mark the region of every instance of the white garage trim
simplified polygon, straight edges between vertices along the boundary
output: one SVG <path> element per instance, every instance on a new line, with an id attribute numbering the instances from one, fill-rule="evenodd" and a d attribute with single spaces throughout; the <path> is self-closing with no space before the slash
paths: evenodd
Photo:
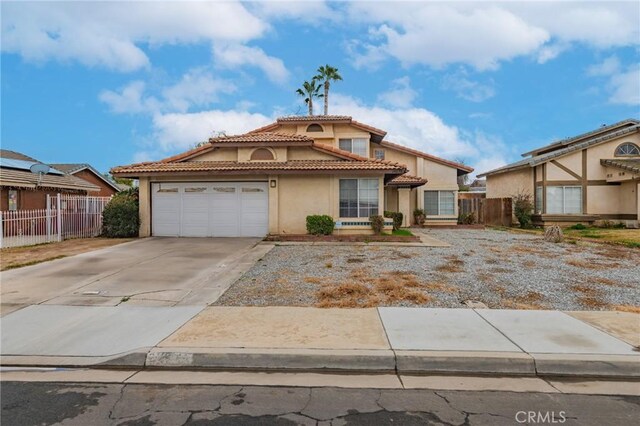
<path id="1" fill-rule="evenodd" d="M 268 232 L 268 182 L 165 182 L 151 184 L 152 223 L 152 236 L 211 237 L 265 236 Z"/>

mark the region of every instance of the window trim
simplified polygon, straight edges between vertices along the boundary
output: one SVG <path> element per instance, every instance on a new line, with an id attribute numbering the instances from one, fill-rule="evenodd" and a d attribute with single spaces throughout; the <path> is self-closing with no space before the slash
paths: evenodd
<path id="1" fill-rule="evenodd" d="M 426 217 L 433 216 L 456 216 L 456 195 L 455 195 L 457 191 L 453 190 L 436 190 L 428 189 L 423 192 L 423 206 L 424 212 Z M 427 213 L 426 209 L 425 194 L 429 192 L 436 192 L 438 195 L 438 203 L 437 201 L 438 213 L 436 214 L 431 214 Z M 441 192 L 448 192 L 453 194 L 453 213 L 447 213 L 445 214 L 441 213 Z"/>
<path id="2" fill-rule="evenodd" d="M 376 193 L 377 210 L 376 214 L 380 214 L 380 182 L 378 178 L 363 178 L 339 178 L 338 189 L 338 215 L 340 218 L 359 219 L 368 218 L 372 215 L 366 216 L 361 216 L 360 197 L 360 181 L 365 180 L 371 180 L 376 182 L 378 187 Z M 356 187 L 356 204 L 357 216 L 353 217 L 346 216 L 342 216 L 341 211 L 341 207 L 340 205 L 342 201 L 340 190 L 340 182 L 349 180 L 355 180 L 357 184 Z"/>
<path id="3" fill-rule="evenodd" d="M 636 144 L 632 142 L 626 141 L 628 142 L 624 142 L 617 146 L 614 152 L 614 156 L 617 157 L 635 157 L 640 155 L 640 147 Z M 619 153 L 618 152 L 622 147 L 627 145 L 630 146 L 637 151 L 638 151 L 638 154 L 630 153 L 631 154 Z"/>
<path id="4" fill-rule="evenodd" d="M 324 127 L 318 123 L 312 123 L 307 126 L 306 131 L 308 133 L 324 132 Z M 309 130 L 314 126 L 317 126 L 321 129 L 319 130 Z"/>

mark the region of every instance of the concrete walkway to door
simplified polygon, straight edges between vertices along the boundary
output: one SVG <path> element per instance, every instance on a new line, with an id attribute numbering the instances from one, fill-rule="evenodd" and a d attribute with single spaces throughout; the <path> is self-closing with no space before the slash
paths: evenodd
<path id="1" fill-rule="evenodd" d="M 273 247 L 268 245 L 258 245 L 260 238 L 147 238 L 108 248 L 23 268 L 1 272 L 3 314 L 28 305 L 41 304 L 95 306 L 114 306 L 118 305 L 137 306 L 205 306 L 213 302 L 243 273 Z"/>

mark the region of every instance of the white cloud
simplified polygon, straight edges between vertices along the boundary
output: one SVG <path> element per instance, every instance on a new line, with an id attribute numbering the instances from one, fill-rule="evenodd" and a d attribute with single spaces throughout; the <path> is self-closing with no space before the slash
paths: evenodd
<path id="1" fill-rule="evenodd" d="M 219 95 L 233 93 L 236 89 L 235 85 L 227 80 L 216 78 L 204 68 L 195 68 L 186 72 L 177 83 L 163 89 L 158 97 L 145 94 L 147 87 L 143 81 L 134 81 L 123 87 L 119 91 L 105 90 L 99 94 L 99 99 L 110 107 L 111 111 L 115 113 L 146 114 L 153 114 L 161 112 L 187 112 L 191 107 L 211 105 L 219 100 Z"/>
<path id="2" fill-rule="evenodd" d="M 502 8 L 484 5 L 466 11 L 457 4 L 441 4 L 409 2 L 394 5 L 393 13 L 389 13 L 389 4 L 356 2 L 351 4 L 350 11 L 352 18 L 380 25 L 375 28 L 374 36 L 382 37 L 384 41 L 376 46 L 406 65 L 421 64 L 439 68 L 452 63 L 468 63 L 481 70 L 495 69 L 501 61 L 506 60 L 535 51 L 549 39 L 549 34 L 544 30 L 529 24 L 514 14 Z M 370 46 L 365 55 L 373 53 L 380 55 L 376 48 Z"/>
<path id="3" fill-rule="evenodd" d="M 406 77 L 399 78 L 392 81 L 391 88 L 390 90 L 382 93 L 378 96 L 378 101 L 387 105 L 394 107 L 405 108 L 411 106 L 418 93 L 411 87 L 409 76 L 404 76 Z"/>
<path id="4" fill-rule="evenodd" d="M 632 105 L 630 106 L 640 105 L 640 65 L 636 64 L 624 68 L 617 56 L 610 56 L 601 62 L 588 67 L 586 72 L 588 76 L 607 79 L 605 87 L 610 95 L 608 101 L 613 104 Z"/>
<path id="5" fill-rule="evenodd" d="M 248 12 L 240 2 L 201 2 L 177 1 L 158 3 L 140 1 L 134 2 L 2 2 L 2 52 L 19 53 L 26 61 L 43 62 L 51 60 L 74 61 L 90 66 L 99 66 L 126 72 L 146 67 L 151 63 L 140 45 L 186 44 L 204 42 L 223 42 L 244 43 L 261 36 L 269 27 L 267 23 Z"/>
<path id="6" fill-rule="evenodd" d="M 611 75 L 619 71 L 621 65 L 619 60 L 616 56 L 612 56 L 607 58 L 602 62 L 591 66 L 587 69 L 587 75 L 592 76 L 606 76 Z"/>
<path id="7" fill-rule="evenodd" d="M 386 139 L 390 141 L 411 147 L 425 152 L 451 160 L 460 159 L 476 169 L 476 174 L 487 169 L 485 168 L 506 164 L 506 158 L 512 154 L 499 138 L 479 132 L 468 132 L 447 124 L 436 114 L 423 108 L 410 107 L 404 108 L 387 108 L 379 106 L 369 106 L 354 98 L 335 93 L 332 97 L 332 110 L 337 114 L 351 115 L 357 120 L 384 129 L 388 132 Z"/>
<path id="8" fill-rule="evenodd" d="M 632 105 L 640 105 L 640 66 L 635 65 L 629 68 L 627 71 L 613 75 L 610 80 L 609 85 L 612 91 L 609 102 L 616 104 Z"/>
<path id="9" fill-rule="evenodd" d="M 261 48 L 246 46 L 239 44 L 233 44 L 215 43 L 213 49 L 213 51 L 216 62 L 220 67 L 232 69 L 247 65 L 256 67 L 262 70 L 272 82 L 283 83 L 289 78 L 289 73 L 281 60 L 277 58 L 267 55 Z"/>
<path id="10" fill-rule="evenodd" d="M 361 67 L 372 61 L 375 66 L 385 58 L 393 57 L 406 66 L 417 64 L 438 68 L 457 63 L 470 65 L 480 70 L 495 69 L 502 62 L 521 56 L 532 56 L 541 64 L 556 57 L 577 42 L 598 49 L 625 46 L 639 46 L 640 28 L 637 23 L 640 7 L 638 2 L 595 2 L 505 2 L 497 4 L 486 2 L 411 2 L 393 3 L 393 13 L 389 12 L 389 2 L 351 2 L 347 9 L 351 21 L 370 25 L 367 40 L 351 40 L 346 51 L 351 55 L 354 66 Z"/>
<path id="11" fill-rule="evenodd" d="M 443 78 L 442 85 L 444 89 L 453 91 L 461 98 L 473 102 L 481 102 L 495 96 L 495 90 L 492 84 L 484 84 L 467 78 L 468 73 L 463 69 L 459 69 L 455 73 L 447 75 Z"/>
<path id="12" fill-rule="evenodd" d="M 286 1 L 276 0 L 274 1 L 261 1 L 250 5 L 254 7 L 249 10 L 255 11 L 258 16 L 270 19 L 277 20 L 293 20 L 316 26 L 325 25 L 328 20 L 335 21 L 340 19 L 340 14 L 330 7 L 325 1 L 311 0 L 306 0 Z"/>
<path id="13" fill-rule="evenodd" d="M 109 106 L 112 112 L 120 114 L 130 114 L 147 113 L 155 111 L 159 108 L 159 102 L 154 98 L 143 97 L 146 85 L 143 81 L 134 81 L 123 87 L 118 91 L 104 90 L 98 96 L 101 101 Z"/>
<path id="14" fill-rule="evenodd" d="M 243 133 L 270 123 L 274 120 L 262 114 L 243 111 L 226 110 L 210 110 L 193 113 L 178 113 L 158 114 L 153 117 L 153 124 L 154 130 L 152 139 L 156 149 L 160 149 L 163 152 L 174 152 L 188 149 L 198 142 L 206 140 L 219 132 L 224 132 L 230 135 Z"/>
<path id="15" fill-rule="evenodd" d="M 228 94 L 236 91 L 236 86 L 231 82 L 227 80 L 216 78 L 204 68 L 196 68 L 187 72 L 178 83 L 163 90 L 163 96 L 167 105 L 167 109 L 185 112 L 192 106 L 201 106 L 208 105 L 219 100 L 219 94 Z"/>

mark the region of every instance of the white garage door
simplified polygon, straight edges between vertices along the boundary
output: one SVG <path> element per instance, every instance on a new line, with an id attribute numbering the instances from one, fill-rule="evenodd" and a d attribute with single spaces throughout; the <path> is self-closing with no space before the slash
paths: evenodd
<path id="1" fill-rule="evenodd" d="M 152 235 L 157 236 L 210 237 L 265 236 L 268 231 L 268 188 L 266 182 L 190 182 L 186 183 L 152 183 Z"/>

